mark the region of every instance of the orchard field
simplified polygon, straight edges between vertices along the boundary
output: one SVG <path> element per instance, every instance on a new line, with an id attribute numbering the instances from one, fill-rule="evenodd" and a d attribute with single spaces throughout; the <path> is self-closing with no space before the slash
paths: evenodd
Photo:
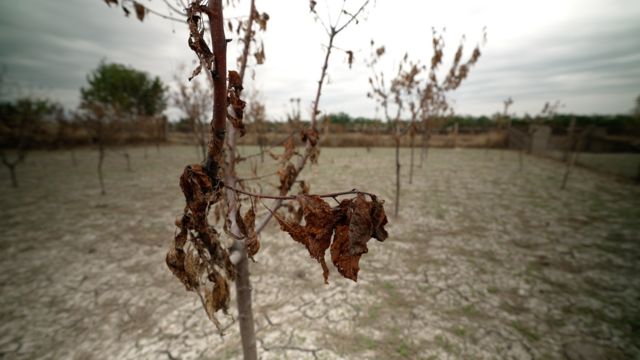
<path id="1" fill-rule="evenodd" d="M 356 188 L 380 195 L 386 202 L 390 235 L 383 245 L 371 240 L 368 254 L 362 256 L 358 284 L 343 278 L 333 269 L 327 286 L 323 284 L 321 268 L 302 247 L 272 225 L 261 237 L 262 248 L 251 265 L 259 355 L 266 359 L 327 359 L 350 358 L 391 359 L 503 358 L 526 359 L 585 358 L 629 359 L 640 356 L 640 187 L 579 168 L 574 169 L 566 191 L 559 190 L 565 165 L 548 159 L 525 157 L 523 171 L 518 170 L 517 153 L 488 150 L 430 150 L 424 166 L 415 170 L 413 184 L 408 185 L 408 150 L 402 149 L 403 179 L 399 220 L 392 220 L 395 158 L 392 148 L 324 148 L 320 157 L 320 165 L 305 169 L 300 178 L 310 180 L 312 193 Z M 219 316 L 227 329 L 224 339 L 219 336 L 193 293 L 187 293 L 166 267 L 164 258 L 175 231 L 174 222 L 185 202 L 178 188 L 178 177 L 184 164 L 198 162 L 194 147 L 149 148 L 146 160 L 142 147 L 131 150 L 133 172 L 127 171 L 123 156 L 109 152 L 105 165 L 106 196 L 99 196 L 95 151 L 76 150 L 79 166 L 74 168 L 68 152 L 35 152 L 18 169 L 19 189 L 11 189 L 6 168 L 0 176 L 0 359 L 228 359 L 242 357 L 234 304 L 229 316 Z M 240 176 L 250 176 L 247 162 L 241 163 Z M 243 155 L 257 152 L 256 148 L 242 147 Z M 276 190 L 265 184 L 261 192 L 272 193 Z"/>

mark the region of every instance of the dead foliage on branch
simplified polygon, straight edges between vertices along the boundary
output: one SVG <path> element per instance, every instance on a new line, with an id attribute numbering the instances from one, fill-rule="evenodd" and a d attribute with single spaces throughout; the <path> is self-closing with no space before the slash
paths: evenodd
<path id="1" fill-rule="evenodd" d="M 226 22 L 227 31 L 245 34 L 241 39 L 245 46 L 238 60 L 239 71 L 227 71 L 225 24 L 222 12 L 222 1 L 195 0 L 185 10 L 176 12 L 185 17 L 189 30 L 188 45 L 200 61 L 188 80 L 204 72 L 213 90 L 213 113 L 205 162 L 188 165 L 180 178 L 180 186 L 185 197 L 186 205 L 176 224 L 177 228 L 173 243 L 166 256 L 167 266 L 188 290 L 197 293 L 211 321 L 221 330 L 220 324 L 215 315 L 219 310 L 228 311 L 230 292 L 229 281 L 237 281 L 236 287 L 244 354 L 246 358 L 256 358 L 255 339 L 252 322 L 251 293 L 246 257 L 253 259 L 261 248 L 259 234 L 274 214 L 282 229 L 308 248 L 311 256 L 322 264 L 324 282 L 328 280 L 329 271 L 324 258 L 329 248 L 333 263 L 343 276 L 356 281 L 359 269 L 359 258 L 368 251 L 367 242 L 371 237 L 383 242 L 388 235 L 384 227 L 387 221 L 382 202 L 374 195 L 355 190 L 323 195 L 311 195 L 308 183 L 296 179 L 307 162 L 317 163 L 319 135 L 316 125 L 320 97 L 335 36 L 352 23 L 358 23 L 357 17 L 370 1 L 366 0 L 353 12 L 346 11 L 344 1 L 336 22 L 327 27 L 314 10 L 314 1 L 310 4 L 312 12 L 325 27 L 329 40 L 318 86 L 313 103 L 310 128 L 293 131 L 285 143 L 283 154 L 271 155 L 280 163 L 277 173 L 259 176 L 254 165 L 253 180 L 272 175 L 278 175 L 280 182 L 279 195 L 254 194 L 245 190 L 245 182 L 252 179 L 238 179 L 235 170 L 236 163 L 250 158 L 241 156 L 236 150 L 236 135 L 243 136 L 245 129 L 243 121 L 246 104 L 242 97 L 244 73 L 252 44 L 256 45 L 253 53 L 257 65 L 265 61 L 264 44 L 255 37 L 257 31 L 265 31 L 270 17 L 267 13 L 259 13 L 252 0 L 249 21 Z M 255 203 L 259 199 L 276 199 L 276 203 L 257 226 Z M 321 198 L 327 197 L 336 198 L 345 195 L 356 196 L 342 201 L 333 208 Z M 215 222 L 224 219 L 223 231 L 219 232 L 209 223 L 208 216 L 212 208 Z M 292 216 L 286 219 L 275 213 L 286 201 Z M 150 9 L 133 2 L 137 16 L 141 19 Z M 294 139 L 297 133 L 305 145 L 304 153 L 296 151 Z M 299 196 L 287 196 L 296 182 L 300 184 Z M 251 201 L 251 208 L 243 214 L 241 210 L 242 202 Z M 354 60 L 353 52 L 346 50 L 347 60 L 350 68 Z M 224 235 L 232 239 L 233 245 L 226 247 Z M 211 32 L 211 42 L 207 43 L 205 28 Z M 109 5 L 118 4 L 118 0 L 105 0 Z M 252 29 L 255 22 L 259 29 Z M 209 20 L 205 27 L 205 17 Z"/>
<path id="2" fill-rule="evenodd" d="M 235 269 L 229 258 L 229 254 L 221 242 L 219 233 L 208 223 L 207 216 L 211 205 L 219 200 L 220 196 L 219 188 L 215 188 L 212 180 L 201 165 L 195 164 L 186 167 L 180 179 L 180 186 L 185 197 L 186 205 L 182 217 L 175 222 L 179 230 L 174 238 L 174 243 L 167 253 L 166 260 L 167 265 L 174 275 L 184 284 L 187 291 L 197 292 L 210 319 L 221 332 L 220 324 L 215 317 L 215 313 L 220 310 L 226 313 L 228 309 L 229 297 L 229 287 L 228 280 L 235 279 Z"/>
<path id="3" fill-rule="evenodd" d="M 304 225 L 300 225 L 298 221 L 291 221 L 274 214 L 282 230 L 290 234 L 293 240 L 304 245 L 312 258 L 319 262 L 322 268 L 324 281 L 328 284 L 329 270 L 325 260 L 326 250 L 330 248 L 332 262 L 343 277 L 356 281 L 359 268 L 359 260 L 361 255 L 368 252 L 367 243 L 372 237 L 382 242 L 389 236 L 384 227 L 387 223 L 387 218 L 383 206 L 384 202 L 378 200 L 375 195 L 368 195 L 372 200 L 366 200 L 365 194 L 359 193 L 355 198 L 342 200 L 339 204 L 333 208 L 318 195 L 299 195 L 295 198 L 302 210 Z"/>

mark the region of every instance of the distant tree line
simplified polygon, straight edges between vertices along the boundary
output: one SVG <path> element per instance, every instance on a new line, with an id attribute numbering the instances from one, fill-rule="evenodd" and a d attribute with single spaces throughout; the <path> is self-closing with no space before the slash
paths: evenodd
<path id="1" fill-rule="evenodd" d="M 596 114 L 590 115 L 556 114 L 552 117 L 542 117 L 526 114 L 522 116 L 510 116 L 512 126 L 523 127 L 533 124 L 542 124 L 550 126 L 555 134 L 564 134 L 574 118 L 578 127 L 594 126 L 604 128 L 610 134 L 640 135 L 640 116 L 633 114 L 622 114 L 606 115 Z M 327 114 L 321 121 L 322 126 L 330 126 L 333 133 L 349 132 L 372 133 L 388 133 L 393 131 L 394 125 L 375 118 L 359 117 L 354 117 L 344 112 Z M 432 119 L 435 132 L 445 133 L 451 130 L 456 122 L 461 133 L 485 132 L 499 127 L 502 115 L 495 114 L 491 116 L 454 115 L 447 117 Z M 289 124 L 285 121 L 264 120 L 263 126 L 266 132 L 279 132 L 288 128 Z M 171 131 L 187 132 L 192 131 L 189 118 L 184 118 L 179 121 L 171 124 Z M 402 127 L 410 127 L 410 120 L 400 120 Z M 308 122 L 301 119 L 302 124 Z M 250 132 L 252 124 L 248 124 Z"/>

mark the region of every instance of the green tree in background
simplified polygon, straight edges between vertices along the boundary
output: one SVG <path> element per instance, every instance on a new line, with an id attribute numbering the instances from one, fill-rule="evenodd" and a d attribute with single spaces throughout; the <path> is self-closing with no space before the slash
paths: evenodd
<path id="1" fill-rule="evenodd" d="M 107 63 L 103 61 L 87 77 L 88 86 L 80 89 L 81 95 L 80 109 L 83 110 L 83 123 L 98 151 L 98 175 L 102 195 L 106 193 L 104 185 L 102 166 L 105 155 L 106 146 L 153 138 L 157 141 L 160 137 L 164 137 L 165 118 L 161 115 L 167 105 L 167 88 L 158 77 L 153 78 L 145 72 L 139 71 L 121 64 Z M 127 170 L 133 171 L 130 160 L 130 155 L 126 148 L 121 148 L 121 154 L 126 159 Z"/>
<path id="2" fill-rule="evenodd" d="M 88 87 L 81 89 L 82 107 L 97 103 L 103 106 L 108 106 L 119 112 L 129 115 L 151 116 L 161 114 L 167 107 L 167 88 L 158 77 L 152 78 L 148 74 L 120 64 L 101 62 L 98 67 L 87 77 Z"/>

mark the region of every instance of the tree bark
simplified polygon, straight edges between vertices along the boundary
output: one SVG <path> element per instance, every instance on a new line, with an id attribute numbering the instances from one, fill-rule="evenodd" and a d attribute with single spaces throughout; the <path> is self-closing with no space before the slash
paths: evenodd
<path id="1" fill-rule="evenodd" d="M 133 171 L 131 167 L 130 156 L 131 155 L 127 152 L 124 152 L 123 155 L 126 161 L 126 167 L 127 171 L 131 172 Z"/>
<path id="2" fill-rule="evenodd" d="M 11 180 L 12 187 L 17 188 L 18 188 L 18 183 L 16 173 L 16 164 L 7 164 L 8 169 L 9 167 Z"/>
<path id="3" fill-rule="evenodd" d="M 414 149 L 415 135 L 412 128 L 412 130 L 410 134 L 410 169 L 409 180 L 409 184 L 412 184 L 413 173 L 414 163 Z"/>
<path id="4" fill-rule="evenodd" d="M 581 134 L 571 152 L 569 160 L 566 167 L 561 186 L 561 190 L 565 189 L 571 172 L 577 160 L 578 155 L 583 146 L 584 140 L 589 134 L 593 126 L 591 125 Z"/>
<path id="5" fill-rule="evenodd" d="M 425 117 L 424 121 L 423 122 L 423 126 L 424 126 L 422 134 L 422 144 L 420 159 L 419 168 L 422 168 L 423 164 L 427 157 L 428 149 L 428 145 L 430 134 L 429 124 L 428 121 L 428 117 Z"/>
<path id="6" fill-rule="evenodd" d="M 520 149 L 518 153 L 519 155 L 518 157 L 519 161 L 519 171 L 522 171 L 523 169 L 523 154 L 524 150 L 522 149 Z"/>
<path id="7" fill-rule="evenodd" d="M 98 146 L 98 156 L 99 154 L 97 168 L 100 187 L 101 191 L 101 195 L 106 195 L 106 192 L 103 177 L 103 169 L 102 171 L 103 162 L 105 155 L 104 147 L 101 143 Z"/>
<path id="8" fill-rule="evenodd" d="M 253 315 L 250 276 L 245 241 L 235 241 L 234 250 L 239 252 L 239 261 L 236 265 L 236 277 L 235 281 L 239 323 L 243 354 L 245 360 L 257 360 L 257 351 L 254 320 Z M 211 35 L 219 78 L 214 80 L 214 122 L 222 122 L 223 125 L 226 121 L 226 92 L 226 37 L 224 31 L 223 15 L 221 0 L 209 0 Z M 236 176 L 235 172 L 237 137 L 236 129 L 230 124 L 228 134 L 228 145 L 227 160 L 225 172 L 225 183 L 234 188 L 236 183 Z M 236 221 L 239 209 L 234 191 L 227 189 L 228 218 L 231 224 L 231 232 L 242 237 L 240 230 Z M 251 12 L 247 28 L 247 34 L 245 38 L 245 45 L 239 71 L 241 82 L 243 81 L 247 60 L 247 55 L 249 51 L 254 11 L 254 0 L 251 1 Z M 221 124 L 215 123 L 214 128 L 214 135 L 220 128 Z M 225 104 L 222 108 L 219 103 Z"/>
<path id="9" fill-rule="evenodd" d="M 394 215 L 397 219 L 399 212 L 399 207 L 400 185 L 400 170 L 401 166 L 400 161 L 400 138 L 397 133 L 395 138 L 396 144 L 396 151 L 395 155 L 396 163 L 396 183 L 395 200 L 395 204 Z"/>
<path id="10" fill-rule="evenodd" d="M 569 161 L 570 155 L 574 147 L 574 140 L 575 122 L 575 118 L 576 117 L 572 118 L 568 129 L 567 144 L 565 151 L 563 155 L 563 162 L 566 162 L 565 163 Z"/>
<path id="11" fill-rule="evenodd" d="M 244 359 L 249 360 L 253 360 L 257 359 L 257 350 L 253 316 L 252 305 L 252 289 L 250 281 L 249 263 L 247 255 L 246 248 L 243 243 L 238 250 L 240 251 L 241 260 L 236 266 L 237 273 L 236 278 L 236 294 L 239 317 L 239 323 Z"/>
<path id="12" fill-rule="evenodd" d="M 577 157 L 577 151 L 573 151 L 570 155 L 565 171 L 562 182 L 561 186 L 561 190 L 565 190 L 568 180 L 569 176 L 574 165 Z"/>

